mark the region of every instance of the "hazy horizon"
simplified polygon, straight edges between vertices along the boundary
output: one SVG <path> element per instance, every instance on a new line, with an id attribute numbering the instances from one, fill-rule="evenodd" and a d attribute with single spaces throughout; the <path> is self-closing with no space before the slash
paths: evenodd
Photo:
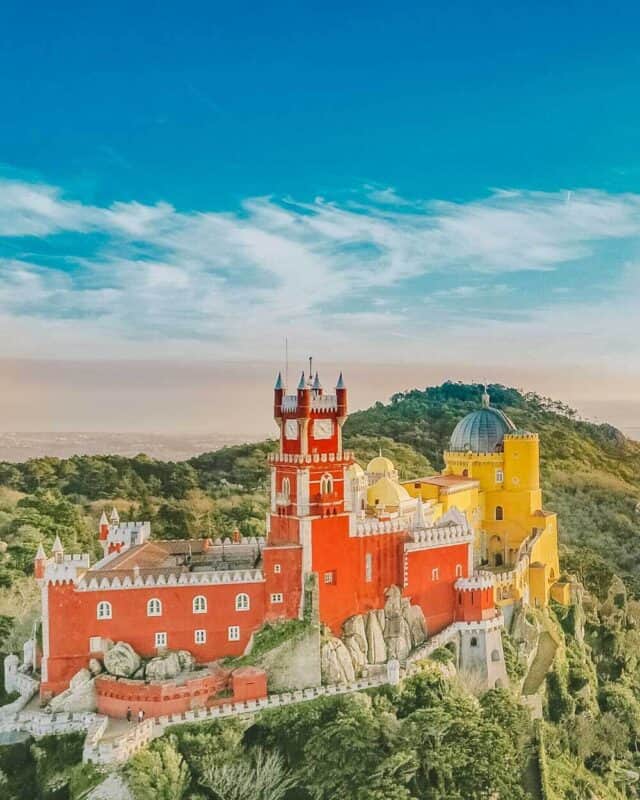
<path id="1" fill-rule="evenodd" d="M 83 453 L 100 453 L 103 445 L 128 456 L 142 451 L 169 460 L 185 457 L 227 444 L 258 440 L 275 434 L 272 416 L 272 388 L 275 375 L 284 365 L 278 362 L 134 361 L 113 360 L 95 361 L 24 359 L 2 359 L 0 363 L 0 460 L 20 460 L 37 455 L 69 455 L 74 446 Z M 599 370 L 569 372 L 539 367 L 519 368 L 432 364 L 325 363 L 319 358 L 314 359 L 325 389 L 331 390 L 341 369 L 349 390 L 350 411 L 365 408 L 378 401 L 387 402 L 394 392 L 436 384 L 449 380 L 501 383 L 548 396 L 574 407 L 582 417 L 597 422 L 609 422 L 631 436 L 640 432 L 635 382 L 628 377 Z M 289 385 L 294 387 L 305 360 L 297 358 L 289 367 Z M 77 443 L 69 441 L 69 435 L 75 435 Z M 118 441 L 109 443 L 109 437 L 118 437 Z"/>

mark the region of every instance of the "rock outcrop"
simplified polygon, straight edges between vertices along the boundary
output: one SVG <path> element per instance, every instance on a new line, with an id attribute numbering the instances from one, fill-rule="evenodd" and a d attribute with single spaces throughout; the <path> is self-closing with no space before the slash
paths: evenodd
<path id="1" fill-rule="evenodd" d="M 96 708 L 96 694 L 95 690 L 94 679 L 91 673 L 88 669 L 82 669 L 71 678 L 69 688 L 53 698 L 50 702 L 49 706 L 53 712 L 75 712 L 94 711 Z"/>
<path id="2" fill-rule="evenodd" d="M 403 598 L 399 587 L 393 585 L 387 590 L 385 608 L 372 610 L 362 615 L 355 615 L 344 621 L 342 640 L 351 660 L 355 674 L 360 675 L 366 671 L 368 665 L 378 665 L 386 663 L 390 659 L 405 660 L 412 650 L 425 642 L 427 638 L 427 629 L 425 617 L 420 606 L 411 605 L 409 598 Z"/>
<path id="3" fill-rule="evenodd" d="M 347 683 L 355 680 L 355 673 L 353 663 L 350 655 L 344 643 L 339 639 L 331 634 L 328 628 L 323 629 L 323 640 L 321 646 L 321 670 L 323 682 L 328 684 Z"/>
<path id="4" fill-rule="evenodd" d="M 375 664 L 385 663 L 387 659 L 387 650 L 383 634 L 384 626 L 384 611 L 379 612 L 372 610 L 367 613 L 365 624 L 368 658 L 368 663 Z"/>
<path id="5" fill-rule="evenodd" d="M 89 662 L 89 670 L 92 676 L 96 677 L 95 676 L 99 674 L 103 671 L 103 666 L 99 659 L 91 658 Z"/>
<path id="6" fill-rule="evenodd" d="M 153 658 L 147 663 L 145 671 L 145 676 L 147 680 L 162 681 L 176 677 L 179 673 L 192 670 L 195 665 L 195 659 L 189 651 L 182 650 L 180 651 L 170 651 L 165 654 Z"/>
<path id="7" fill-rule="evenodd" d="M 104 654 L 104 666 L 107 672 L 118 677 L 131 677 L 140 667 L 142 662 L 140 657 L 128 643 L 119 641 Z"/>

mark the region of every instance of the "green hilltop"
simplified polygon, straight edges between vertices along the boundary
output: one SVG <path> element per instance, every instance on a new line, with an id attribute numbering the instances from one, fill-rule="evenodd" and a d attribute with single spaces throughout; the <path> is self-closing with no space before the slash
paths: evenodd
<path id="1" fill-rule="evenodd" d="M 459 683 L 448 649 L 440 648 L 418 673 L 396 689 L 388 687 L 359 695 L 329 698 L 263 714 L 249 726 L 236 722 L 180 726 L 134 758 L 123 772 L 135 799 L 252 800 L 259 785 L 264 797 L 282 800 L 334 800 L 336 796 L 361 800 L 486 800 L 572 800 L 640 797 L 640 607 L 640 514 L 640 445 L 610 426 L 586 422 L 563 403 L 498 385 L 490 385 L 491 402 L 510 416 L 518 427 L 540 433 L 544 506 L 558 512 L 563 572 L 575 578 L 572 606 L 517 613 L 503 644 L 512 686 L 475 697 Z M 266 455 L 276 447 L 274 441 L 225 448 L 178 463 L 114 456 L 35 459 L 23 464 L 0 464 L 0 653 L 19 646 L 37 612 L 38 596 L 29 574 L 39 540 L 49 549 L 57 533 L 68 550 L 96 550 L 96 523 L 101 509 L 115 503 L 123 519 L 150 518 L 155 537 L 229 535 L 237 526 L 244 535 L 263 534 L 267 499 Z M 382 448 L 405 479 L 442 469 L 442 452 L 457 421 L 480 404 L 481 386 L 447 382 L 440 386 L 404 392 L 348 418 L 344 442 L 364 464 Z M 9 797 L 77 800 L 102 776 L 79 765 L 79 742 L 59 736 L 57 741 L 28 742 L 0 748 L 0 795 Z"/>

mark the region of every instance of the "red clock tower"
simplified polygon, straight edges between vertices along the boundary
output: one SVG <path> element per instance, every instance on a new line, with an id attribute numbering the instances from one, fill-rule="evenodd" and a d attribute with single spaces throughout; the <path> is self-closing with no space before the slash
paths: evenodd
<path id="1" fill-rule="evenodd" d="M 303 371 L 295 394 L 287 395 L 280 373 L 274 388 L 274 416 L 280 431 L 279 452 L 271 457 L 271 503 L 268 519 L 267 543 L 263 553 L 265 575 L 269 596 L 282 594 L 270 586 L 287 586 L 290 594 L 292 585 L 299 584 L 303 598 L 302 585 L 304 576 L 314 571 L 312 537 L 319 524 L 324 529 L 323 536 L 330 536 L 330 531 L 349 533 L 349 512 L 345 502 L 347 471 L 353 460 L 353 455 L 342 451 L 342 427 L 347 417 L 347 393 L 341 373 L 335 388 L 335 394 L 325 394 L 317 373 L 306 378 Z M 296 616 L 301 610 L 287 607 L 287 616 Z"/>

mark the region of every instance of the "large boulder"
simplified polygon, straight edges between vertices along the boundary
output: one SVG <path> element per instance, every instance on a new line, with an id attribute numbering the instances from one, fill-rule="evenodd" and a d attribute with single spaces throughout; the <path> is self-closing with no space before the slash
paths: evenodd
<path id="1" fill-rule="evenodd" d="M 147 680 L 161 681 L 170 679 L 176 677 L 181 671 L 180 660 L 177 652 L 173 651 L 153 658 L 146 665 L 145 675 Z"/>
<path id="2" fill-rule="evenodd" d="M 96 694 L 94 680 L 88 669 L 82 669 L 71 678 L 69 688 L 60 694 L 52 698 L 49 705 L 52 712 L 76 712 L 95 711 L 96 707 Z"/>
<path id="3" fill-rule="evenodd" d="M 95 658 L 91 658 L 89 662 L 89 670 L 92 675 L 95 676 L 99 674 L 103 671 L 103 666 L 100 660 Z"/>
<path id="4" fill-rule="evenodd" d="M 425 642 L 427 638 L 427 629 L 426 620 L 422 608 L 417 605 L 411 605 L 407 602 L 403 607 L 403 616 L 408 626 L 410 633 L 412 646 L 417 647 Z"/>
<path id="5" fill-rule="evenodd" d="M 367 612 L 365 625 L 367 644 L 368 662 L 372 664 L 378 664 L 385 663 L 387 659 L 386 645 L 384 640 L 383 629 L 381 626 L 378 613 L 374 610 Z M 383 617 L 384 619 L 384 612 L 382 612 Z"/>
<path id="6" fill-rule="evenodd" d="M 351 657 L 344 643 L 339 638 L 326 634 L 321 646 L 321 670 L 323 682 L 329 684 L 349 683 L 355 680 L 355 674 Z"/>
<path id="7" fill-rule="evenodd" d="M 177 653 L 181 671 L 190 671 L 194 669 L 196 665 L 196 661 L 194 656 L 189 651 L 185 650 L 178 650 Z"/>
<path id="8" fill-rule="evenodd" d="M 104 654 L 104 666 L 107 672 L 118 677 L 131 677 L 139 668 L 141 664 L 141 658 L 128 643 L 119 641 Z"/>

